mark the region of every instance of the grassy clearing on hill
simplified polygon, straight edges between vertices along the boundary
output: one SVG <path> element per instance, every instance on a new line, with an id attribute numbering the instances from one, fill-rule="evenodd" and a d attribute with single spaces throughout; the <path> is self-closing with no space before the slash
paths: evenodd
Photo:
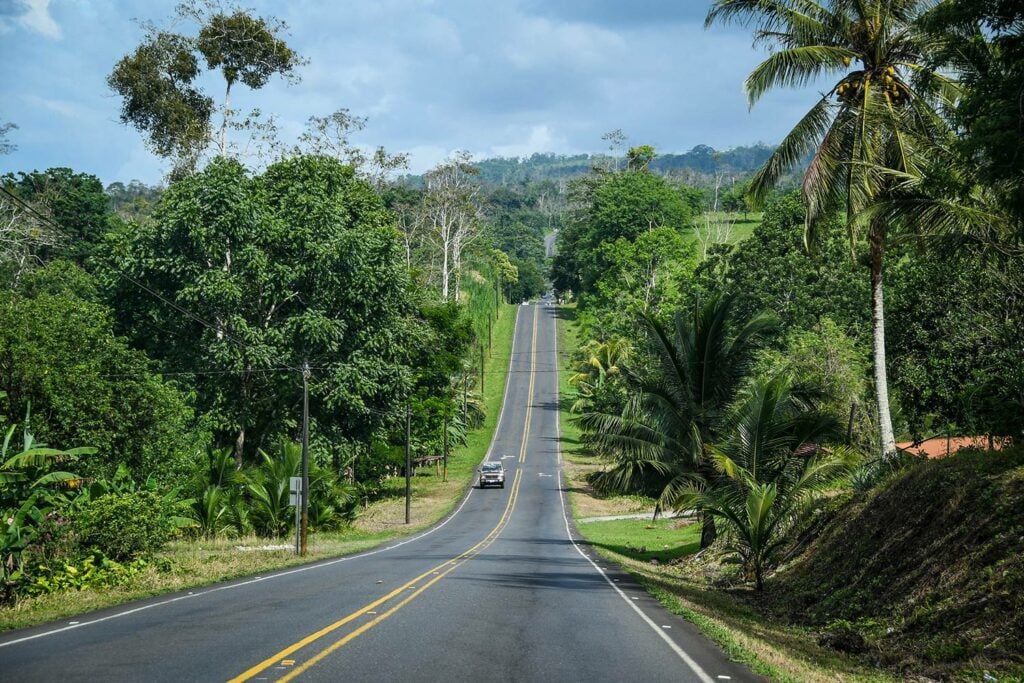
<path id="1" fill-rule="evenodd" d="M 488 414 L 483 425 L 469 435 L 467 444 L 453 451 L 449 458 L 448 481 L 444 483 L 432 466 L 420 468 L 413 477 L 411 524 L 404 525 L 404 477 L 396 477 L 385 484 L 385 496 L 369 505 L 350 528 L 337 532 L 310 534 L 308 556 L 297 558 L 292 550 L 293 539 L 272 539 L 254 538 L 171 542 L 129 585 L 110 588 L 65 592 L 20 599 L 12 606 L 0 608 L 0 631 L 27 627 L 174 591 L 196 588 L 218 582 L 360 552 L 389 540 L 413 534 L 438 522 L 453 509 L 473 480 L 476 467 L 482 459 L 493 436 L 504 393 L 517 309 L 515 305 L 502 305 L 499 318 L 492 330 L 494 347 L 485 361 L 486 379 L 484 397 Z M 283 545 L 288 548 L 265 549 Z"/>
<path id="2" fill-rule="evenodd" d="M 728 227 L 723 231 L 728 233 L 724 240 L 715 239 L 711 241 L 721 241 L 735 245 L 750 237 L 755 229 L 763 222 L 763 212 L 752 212 L 748 214 L 724 212 L 712 213 L 709 217 L 702 214 L 694 219 L 695 229 L 687 232 L 685 236 L 688 241 L 700 247 L 700 240 L 697 229 L 705 227 L 708 220 L 713 224 L 723 225 L 727 223 Z M 716 234 L 720 231 L 712 231 L 712 234 Z"/>

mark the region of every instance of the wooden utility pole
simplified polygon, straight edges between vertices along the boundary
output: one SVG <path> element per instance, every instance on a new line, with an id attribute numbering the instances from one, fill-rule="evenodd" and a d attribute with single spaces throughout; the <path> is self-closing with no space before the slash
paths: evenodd
<path id="1" fill-rule="evenodd" d="M 412 466 L 411 459 L 411 408 L 407 399 L 406 414 L 406 454 L 405 477 L 406 481 L 405 492 L 405 523 L 410 525 L 411 517 L 411 470 Z"/>
<path id="2" fill-rule="evenodd" d="M 302 475 L 301 505 L 302 509 L 301 516 L 301 528 L 300 537 L 301 543 L 300 554 L 304 556 L 307 552 L 308 522 L 309 494 L 309 456 L 308 452 L 309 436 L 309 414 L 308 381 L 310 373 L 308 362 L 304 362 L 302 369 L 303 383 L 303 410 L 301 463 Z"/>
<path id="3" fill-rule="evenodd" d="M 445 413 L 443 421 L 443 481 L 447 482 L 447 470 L 449 446 L 448 424 L 447 407 L 445 407 Z"/>

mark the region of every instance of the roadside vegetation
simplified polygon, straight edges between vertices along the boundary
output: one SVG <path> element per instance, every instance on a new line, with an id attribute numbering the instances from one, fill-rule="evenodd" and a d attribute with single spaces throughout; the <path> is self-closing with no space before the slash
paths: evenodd
<path id="1" fill-rule="evenodd" d="M 501 405 L 517 303 L 553 288 L 557 297 L 564 480 L 582 534 L 735 656 L 774 681 L 1024 678 L 1021 443 L 1024 433 L 1024 192 L 1020 3 L 1006 0 L 750 0 L 712 2 L 707 26 L 736 21 L 772 50 L 744 83 L 751 105 L 776 88 L 825 82 L 781 144 L 662 155 L 611 130 L 608 154 L 482 160 L 458 151 L 421 176 L 404 175 L 407 157 L 351 142 L 369 123 L 346 109 L 311 111 L 305 131 L 286 141 L 270 116 L 231 108 L 231 94 L 301 77 L 307 61 L 291 48 L 285 24 L 233 6 L 190 0 L 162 24 L 152 24 L 107 75 L 122 115 L 167 167 L 166 180 L 156 188 L 54 167 L 0 177 L 0 628 L 13 628 L 141 597 L 356 551 L 424 528 L 454 509 L 491 439 Z M 305 385 L 309 396 L 310 553 L 294 557 L 295 510 L 287 488 L 300 469 Z M 932 436 L 1002 447 L 930 462 L 895 447 Z M 416 462 L 411 523 L 404 522 L 405 448 Z M 0 154 L 17 144 L 15 125 L 0 122 Z M 554 258 L 546 258 L 545 236 L 556 235 Z"/>
<path id="2" fill-rule="evenodd" d="M 139 46 L 113 66 L 108 82 L 123 104 L 122 120 L 140 131 L 169 168 L 165 186 L 112 183 L 64 167 L 9 174 L 0 179 L 0 422 L 4 438 L 0 469 L 0 628 L 10 628 L 138 597 L 349 552 L 421 529 L 449 513 L 464 493 L 493 433 L 506 378 L 516 307 L 506 304 L 543 292 L 544 235 L 559 225 L 543 187 L 484 188 L 468 155 L 456 153 L 418 181 L 395 182 L 406 158 L 380 150 L 372 157 L 348 142 L 367 122 L 345 111 L 311 112 L 307 130 L 290 147 L 254 112 L 248 115 L 228 105 L 232 88 L 259 90 L 273 79 L 297 80 L 306 61 L 289 47 L 285 25 L 275 19 L 202 1 L 180 4 L 173 31 L 149 27 Z M 309 395 L 310 553 L 294 559 L 295 507 L 289 500 L 290 479 L 301 474 L 304 383 Z M 408 446 L 416 468 L 411 521 L 404 520 L 404 461 Z M 220 103 L 193 80 L 206 70 L 225 81 Z M 260 138 L 259 150 L 239 146 L 248 135 Z"/>
<path id="3" fill-rule="evenodd" d="M 595 174 L 577 186 L 553 268 L 556 287 L 574 304 L 563 311 L 563 372 L 566 476 L 580 532 L 602 552 L 627 566 L 666 605 L 691 619 L 737 658 L 774 680 L 891 680 L 904 677 L 949 680 L 1018 680 L 1024 664 L 1019 608 L 1020 440 L 1024 434 L 1022 231 L 1020 164 L 1005 157 L 994 122 L 1020 119 L 1003 87 L 1021 80 L 1009 64 L 1020 51 L 1020 10 L 999 2 L 799 3 L 722 2 L 713 3 L 707 23 L 742 22 L 775 48 L 744 84 L 752 104 L 771 90 L 827 75 L 835 80 L 744 187 L 749 209 L 764 210 L 748 237 L 703 246 L 697 207 L 672 198 L 667 179 L 650 173 L 650 148 L 631 148 L 625 167 Z M 898 450 L 895 443 L 964 436 L 1002 450 L 965 451 L 934 463 Z M 686 513 L 698 523 L 673 522 L 698 542 L 678 556 L 657 556 L 669 523 L 651 521 L 661 513 Z M 587 517 L 632 513 L 628 500 L 646 501 L 647 520 L 585 521 Z M 786 192 L 789 172 L 804 174 L 800 191 Z M 706 229 L 722 216 L 704 213 Z"/>

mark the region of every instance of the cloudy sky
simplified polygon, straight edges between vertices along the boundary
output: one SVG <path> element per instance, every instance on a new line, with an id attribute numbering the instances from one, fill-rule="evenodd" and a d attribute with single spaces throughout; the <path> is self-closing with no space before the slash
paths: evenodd
<path id="1" fill-rule="evenodd" d="M 309 115 L 325 115 L 342 107 L 369 118 L 369 126 L 354 139 L 361 144 L 410 153 L 412 171 L 423 171 L 459 148 L 481 156 L 521 156 L 539 152 L 573 153 L 603 151 L 602 134 L 620 127 L 634 144 L 652 144 L 662 152 L 681 152 L 703 143 L 719 149 L 758 142 L 776 143 L 812 103 L 812 93 L 787 91 L 771 94 L 749 112 L 742 89 L 743 78 L 765 56 L 751 48 L 750 32 L 739 27 L 702 28 L 709 0 L 290 0 L 286 2 L 259 0 L 241 4 L 289 23 L 291 46 L 310 60 L 296 86 L 277 80 L 255 94 L 240 88 L 232 103 L 278 115 L 284 138 L 295 138 Z M 120 103 L 104 83 L 115 62 L 138 44 L 143 34 L 138 21 L 169 22 L 175 3 L 153 0 L 0 0 L 0 52 L 5 76 L 0 81 L 0 119 L 20 126 L 10 136 L 18 151 L 0 158 L 0 172 L 67 166 L 98 175 L 106 183 L 116 180 L 159 181 L 167 166 L 147 152 L 138 133 L 118 122 Z"/>

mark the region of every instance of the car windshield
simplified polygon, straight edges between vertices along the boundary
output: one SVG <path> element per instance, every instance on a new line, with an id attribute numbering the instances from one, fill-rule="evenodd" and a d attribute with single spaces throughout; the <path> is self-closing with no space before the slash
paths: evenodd
<path id="1" fill-rule="evenodd" d="M 500 463 L 485 463 L 482 467 L 482 471 L 489 472 L 495 472 L 499 471 L 503 468 Z"/>

